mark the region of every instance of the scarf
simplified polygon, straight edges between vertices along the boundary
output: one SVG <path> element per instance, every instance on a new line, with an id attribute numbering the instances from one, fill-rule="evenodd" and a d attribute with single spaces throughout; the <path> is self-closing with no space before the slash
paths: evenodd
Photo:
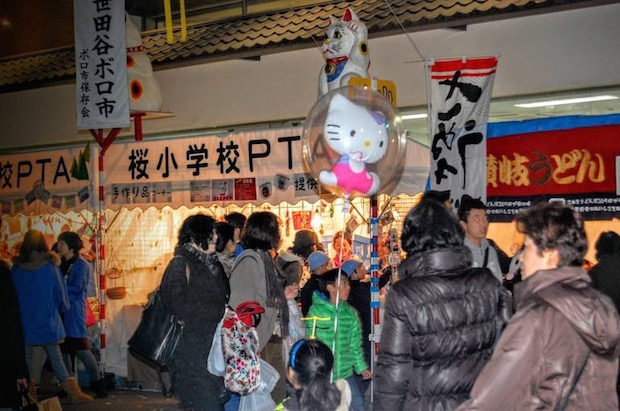
<path id="1" fill-rule="evenodd" d="M 280 316 L 281 337 L 288 337 L 289 333 L 289 313 L 286 298 L 284 292 L 284 288 L 286 280 L 286 276 L 275 262 L 268 250 L 256 250 L 261 257 L 265 267 L 266 287 L 267 298 L 266 303 L 267 306 L 277 308 Z"/>

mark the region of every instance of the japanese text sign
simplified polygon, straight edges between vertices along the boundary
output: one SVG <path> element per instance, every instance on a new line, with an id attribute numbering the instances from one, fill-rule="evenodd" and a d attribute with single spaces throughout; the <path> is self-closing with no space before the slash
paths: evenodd
<path id="1" fill-rule="evenodd" d="M 486 149 L 485 144 L 486 128 L 493 84 L 497 63 L 497 57 L 486 58 L 462 58 L 427 62 L 427 73 L 430 85 L 430 120 L 432 141 L 431 152 L 430 188 L 436 190 L 450 190 L 452 199 L 459 200 L 464 193 L 485 200 L 485 163 Z"/>
<path id="2" fill-rule="evenodd" d="M 112 144 L 106 154 L 104 185 L 107 206 L 114 207 L 145 203 L 154 204 L 160 203 L 176 206 L 208 202 L 269 202 L 274 204 L 282 201 L 295 202 L 301 200 L 316 201 L 319 197 L 319 184 L 306 168 L 302 155 L 301 128 L 231 134 L 222 136 L 211 136 L 184 138 L 162 141 L 143 141 Z"/>
<path id="3" fill-rule="evenodd" d="M 493 221 L 509 221 L 521 208 L 538 201 L 560 201 L 572 204 L 587 219 L 607 219 L 620 215 L 620 198 L 616 193 L 616 159 L 620 154 L 620 124 L 596 124 L 598 120 L 612 116 L 603 116 L 599 118 L 580 118 L 594 123 L 568 128 L 561 127 L 562 122 L 570 123 L 571 117 L 515 123 L 517 133 L 489 139 L 487 143 L 487 189 L 489 213 Z M 512 123 L 501 123 L 490 128 L 494 134 L 499 129 L 511 130 Z M 541 125 L 556 123 L 560 128 L 540 131 Z"/>
<path id="4" fill-rule="evenodd" d="M 89 148 L 76 148 L 39 151 L 21 154 L 10 154 L 0 155 L 0 201 L 2 205 L 2 214 L 9 214 L 23 211 L 37 200 L 42 203 L 55 209 L 85 208 L 91 206 L 88 202 L 92 188 L 92 179 L 93 171 Z"/>
<path id="5" fill-rule="evenodd" d="M 76 86 L 77 124 L 79 129 L 94 129 L 124 127 L 130 127 L 125 27 L 125 0 L 74 0 L 74 7 Z"/>

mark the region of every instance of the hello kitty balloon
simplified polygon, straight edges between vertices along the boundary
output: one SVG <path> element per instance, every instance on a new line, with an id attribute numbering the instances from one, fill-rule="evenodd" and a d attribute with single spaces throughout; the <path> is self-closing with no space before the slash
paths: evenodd
<path id="1" fill-rule="evenodd" d="M 337 195 L 347 198 L 375 195 L 391 182 L 395 180 L 402 170 L 406 143 L 404 129 L 400 118 L 390 103 L 378 92 L 358 87 L 347 86 L 336 89 L 323 96 L 315 105 L 306 119 L 303 140 L 304 159 L 311 172 L 325 188 Z"/>

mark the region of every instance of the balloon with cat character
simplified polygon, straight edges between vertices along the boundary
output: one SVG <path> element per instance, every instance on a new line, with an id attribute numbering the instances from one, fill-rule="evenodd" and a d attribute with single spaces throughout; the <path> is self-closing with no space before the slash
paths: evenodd
<path id="1" fill-rule="evenodd" d="M 306 120 L 303 135 L 303 151 L 304 159 L 313 176 L 318 179 L 321 184 L 335 195 L 348 199 L 358 196 L 370 196 L 378 193 L 397 179 L 402 171 L 406 141 L 402 121 L 393 107 L 381 94 L 375 91 L 359 87 L 346 86 L 334 90 L 324 95 L 312 108 Z"/>

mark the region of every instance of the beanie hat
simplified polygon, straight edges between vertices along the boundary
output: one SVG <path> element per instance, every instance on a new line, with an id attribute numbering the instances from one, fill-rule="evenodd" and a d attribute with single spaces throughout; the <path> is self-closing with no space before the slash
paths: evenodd
<path id="1" fill-rule="evenodd" d="M 362 262 L 357 260 L 350 259 L 345 261 L 344 261 L 341 266 L 342 271 L 349 277 L 353 274 L 357 267 L 362 264 Z"/>
<path id="2" fill-rule="evenodd" d="M 300 230 L 295 233 L 295 237 L 293 243 L 296 248 L 308 247 L 312 246 L 317 242 L 313 235 L 314 233 L 310 230 Z"/>
<path id="3" fill-rule="evenodd" d="M 329 258 L 324 252 L 320 251 L 314 251 L 309 255 L 307 260 L 310 271 L 313 271 L 320 267 L 328 262 L 329 262 Z"/>

